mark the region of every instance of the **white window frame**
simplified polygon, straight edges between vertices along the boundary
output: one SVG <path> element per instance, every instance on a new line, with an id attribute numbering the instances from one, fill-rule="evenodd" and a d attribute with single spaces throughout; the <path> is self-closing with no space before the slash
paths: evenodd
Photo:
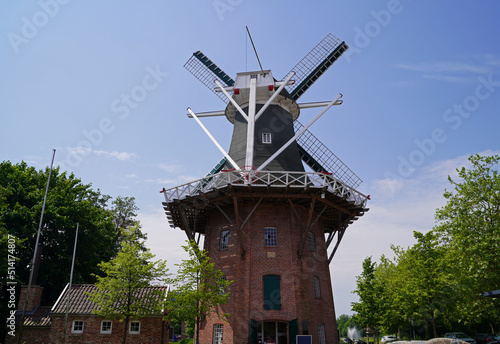
<path id="1" fill-rule="evenodd" d="M 213 333 L 213 344 L 222 344 L 223 340 L 223 324 L 214 324 Z"/>
<path id="2" fill-rule="evenodd" d="M 265 227 L 265 237 L 264 235 L 265 243 L 265 247 L 277 247 L 277 228 L 275 227 Z"/>
<path id="3" fill-rule="evenodd" d="M 138 321 L 133 320 L 135 321 L 130 321 L 129 326 L 129 334 L 140 334 L 141 327 L 141 323 L 142 322 Z M 134 330 L 133 332 L 132 327 L 133 324 L 138 324 L 138 330 L 136 331 Z"/>
<path id="4" fill-rule="evenodd" d="M 73 320 L 72 324 L 71 333 L 78 334 L 79 334 L 83 333 L 84 327 L 84 321 L 82 320 Z M 75 325 L 78 323 L 81 323 L 81 329 L 75 329 Z M 79 325 L 78 327 L 80 327 Z"/>
<path id="5" fill-rule="evenodd" d="M 272 134 L 269 132 L 265 132 L 263 133 L 262 134 L 262 143 L 265 144 L 272 144 Z"/>
<path id="6" fill-rule="evenodd" d="M 111 334 L 112 332 L 112 321 L 110 320 L 103 320 L 101 321 L 100 332 L 102 334 Z M 103 330 L 103 327 L 104 323 L 109 323 L 109 330 Z"/>

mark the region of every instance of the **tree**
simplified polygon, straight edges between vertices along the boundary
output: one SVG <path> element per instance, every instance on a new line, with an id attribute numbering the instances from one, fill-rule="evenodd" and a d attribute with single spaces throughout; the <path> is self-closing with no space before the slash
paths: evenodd
<path id="1" fill-rule="evenodd" d="M 450 191 L 446 190 L 444 196 L 447 200 L 447 204 L 436 211 L 436 219 L 439 223 L 433 228 L 439 235 L 442 242 L 448 246 L 448 258 L 454 268 L 454 277 L 465 289 L 459 308 L 461 316 L 463 322 L 469 321 L 476 322 L 487 320 L 490 324 L 492 333 L 494 333 L 494 324 L 500 322 L 500 300 L 480 296 L 481 292 L 499 289 L 500 283 L 500 176 L 498 172 L 499 155 L 485 156 L 474 155 L 468 158 L 471 164 L 470 168 L 463 167 L 457 171 L 461 181 L 454 181 L 450 176 L 448 179 L 454 190 Z"/>
<path id="2" fill-rule="evenodd" d="M 357 289 L 352 293 L 356 293 L 359 296 L 360 302 L 352 302 L 352 310 L 356 313 L 355 317 L 357 322 L 374 330 L 378 329 L 380 316 L 379 317 L 380 302 L 380 298 L 382 294 L 382 286 L 376 281 L 375 276 L 376 263 L 372 261 L 371 257 L 367 257 L 363 262 L 363 270 L 361 275 L 356 278 Z"/>
<path id="3" fill-rule="evenodd" d="M 136 212 L 140 209 L 136 206 L 134 197 L 123 197 L 119 196 L 114 200 L 112 201 L 112 205 L 111 212 L 113 217 L 113 221 L 117 237 L 117 243 L 119 246 L 124 238 L 124 234 L 129 228 L 134 227 L 139 240 L 140 239 L 146 241 L 147 237 L 141 230 L 140 222 L 136 218 L 137 214 Z M 143 245 L 141 249 L 145 251 L 147 248 Z"/>
<path id="4" fill-rule="evenodd" d="M 130 319 L 137 319 L 154 314 L 162 314 L 166 292 L 166 288 L 152 288 L 153 283 L 166 277 L 167 271 L 166 262 L 161 260 L 152 262 L 154 255 L 148 250 L 144 251 L 140 236 L 139 223 L 123 231 L 122 246 L 116 257 L 108 262 L 98 264 L 105 276 L 97 276 L 97 291 L 89 294 L 89 298 L 99 306 L 95 313 L 100 316 L 111 319 L 124 320 L 123 344 L 125 344 L 128 326 Z"/>
<path id="5" fill-rule="evenodd" d="M 189 259 L 183 260 L 181 264 L 176 264 L 179 267 L 177 276 L 168 280 L 174 289 L 169 297 L 166 307 L 168 311 L 168 317 L 176 321 L 182 321 L 196 326 L 196 343 L 199 343 L 199 325 L 202 318 L 216 311 L 224 320 L 228 318 L 230 314 L 220 314 L 217 306 L 227 303 L 230 297 L 230 293 L 226 290 L 232 282 L 225 279 L 224 274 L 211 263 L 206 251 L 200 249 L 194 241 L 189 241 L 187 245 L 183 246 L 184 250 L 188 253 Z"/>
<path id="6" fill-rule="evenodd" d="M 446 256 L 447 248 L 440 244 L 435 233 L 431 231 L 424 234 L 414 231 L 414 237 L 418 240 L 415 245 L 405 250 L 398 247 L 392 247 L 395 253 L 397 265 L 395 266 L 393 278 L 388 279 L 387 286 L 397 303 L 392 305 L 403 317 L 402 321 L 410 319 L 415 323 L 421 322 L 426 328 L 425 338 L 431 338 L 429 330 L 432 329 L 433 338 L 438 336 L 436 321 L 440 320 L 445 324 L 448 311 L 454 303 L 456 292 L 456 286 L 453 278 L 450 274 L 450 267 Z"/>
<path id="7" fill-rule="evenodd" d="M 38 274 L 37 284 L 43 285 L 44 290 L 42 303 L 52 304 L 68 282 L 77 222 L 79 223 L 78 254 L 75 264 L 74 283 L 93 283 L 95 279 L 92 274 L 98 272 L 97 264 L 114 256 L 118 250 L 112 215 L 106 205 L 110 197 L 92 189 L 90 184 L 84 184 L 72 174 L 61 172 L 57 166 L 52 172 L 39 243 L 43 246 L 42 259 Z M 19 284 L 28 284 L 31 261 L 33 257 L 35 240 L 39 224 L 44 196 L 48 178 L 49 169 L 39 170 L 29 166 L 24 162 L 13 164 L 8 161 L 0 162 L 0 228 L 2 257 L 7 257 L 6 242 L 9 237 L 15 237 L 15 254 L 16 260 L 15 271 Z M 0 267 L 0 284 L 3 295 L 7 295 L 6 290 L 7 265 L 3 263 Z M 4 302 L 2 302 L 0 321 L 5 315 Z"/>

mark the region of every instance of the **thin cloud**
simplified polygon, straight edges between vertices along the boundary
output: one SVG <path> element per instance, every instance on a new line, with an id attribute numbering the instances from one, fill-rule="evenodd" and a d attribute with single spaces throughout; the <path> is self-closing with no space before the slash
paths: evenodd
<path id="1" fill-rule="evenodd" d="M 468 83 L 470 80 L 470 78 L 455 76 L 439 74 L 426 74 L 421 76 L 424 77 L 422 78 L 443 81 L 454 83 Z"/>
<path id="2" fill-rule="evenodd" d="M 474 73 L 482 74 L 490 72 L 489 68 L 477 65 L 470 64 L 458 62 L 434 62 L 432 63 L 404 64 L 400 64 L 396 65 L 397 68 L 410 70 L 419 72 L 428 73 L 455 73 L 459 72 Z"/>
<path id="3" fill-rule="evenodd" d="M 123 161 L 131 160 L 132 159 L 137 158 L 137 154 L 135 153 L 122 152 L 112 151 L 111 152 L 107 151 L 100 151 L 95 150 L 94 153 L 101 156 L 118 159 L 118 160 Z"/>
<path id="4" fill-rule="evenodd" d="M 159 164 L 157 167 L 165 171 L 170 173 L 179 172 L 182 170 L 182 166 L 178 165 L 177 165 Z"/>

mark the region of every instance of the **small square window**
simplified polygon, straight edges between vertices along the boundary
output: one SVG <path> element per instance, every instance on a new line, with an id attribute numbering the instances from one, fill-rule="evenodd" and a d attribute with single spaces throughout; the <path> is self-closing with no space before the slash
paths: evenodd
<path id="1" fill-rule="evenodd" d="M 140 332 L 140 322 L 138 321 L 131 321 L 130 324 L 129 329 L 129 333 L 132 334 L 139 334 Z"/>
<path id="2" fill-rule="evenodd" d="M 229 231 L 225 230 L 227 231 L 222 231 L 221 233 L 220 246 L 220 250 L 224 250 L 228 249 Z"/>
<path id="3" fill-rule="evenodd" d="M 277 245 L 277 232 L 276 228 L 272 227 L 266 227 L 265 230 L 265 247 L 276 247 Z"/>
<path id="4" fill-rule="evenodd" d="M 78 320 L 74 320 L 73 323 L 71 333 L 83 333 L 84 323 L 84 321 Z"/>
<path id="5" fill-rule="evenodd" d="M 101 326 L 100 333 L 103 334 L 111 334 L 112 332 L 112 321 L 109 321 L 105 320 L 101 322 Z"/>
<path id="6" fill-rule="evenodd" d="M 271 144 L 272 142 L 272 138 L 271 133 L 262 133 L 262 143 L 265 144 Z"/>

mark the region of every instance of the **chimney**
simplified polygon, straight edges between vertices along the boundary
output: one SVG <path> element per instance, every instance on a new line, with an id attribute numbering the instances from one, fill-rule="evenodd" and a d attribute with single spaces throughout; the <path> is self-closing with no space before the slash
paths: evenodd
<path id="1" fill-rule="evenodd" d="M 39 306 L 40 306 L 43 289 L 43 287 L 36 285 L 32 285 L 30 289 L 29 297 L 27 306 L 26 311 L 32 311 Z M 27 285 L 21 286 L 21 291 L 18 304 L 18 310 L 23 310 L 24 304 L 27 297 L 28 287 Z"/>

